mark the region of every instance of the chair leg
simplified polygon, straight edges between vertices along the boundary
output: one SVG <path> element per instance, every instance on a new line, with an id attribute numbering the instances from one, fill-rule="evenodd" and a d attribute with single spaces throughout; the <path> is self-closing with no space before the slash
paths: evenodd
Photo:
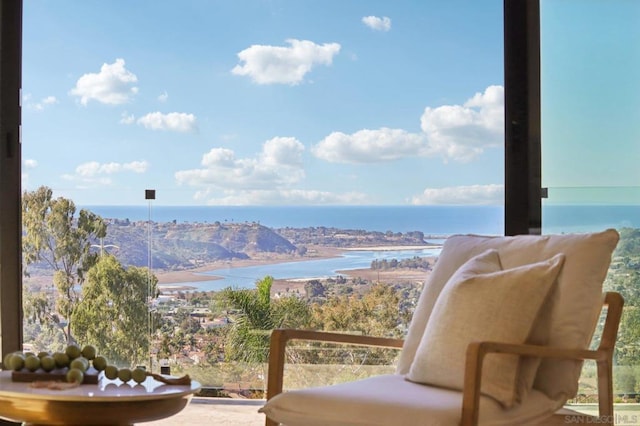
<path id="1" fill-rule="evenodd" d="M 613 419 L 614 415 L 613 406 L 613 402 L 612 363 L 610 359 L 597 361 L 598 387 L 599 417 L 603 423 L 601 424 L 614 425 Z"/>

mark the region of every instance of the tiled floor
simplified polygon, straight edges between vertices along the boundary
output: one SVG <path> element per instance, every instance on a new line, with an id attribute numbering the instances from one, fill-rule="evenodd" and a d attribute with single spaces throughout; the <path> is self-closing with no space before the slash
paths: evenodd
<path id="1" fill-rule="evenodd" d="M 176 415 L 166 419 L 152 422 L 142 423 L 141 426 L 197 426 L 201 425 L 232 426 L 260 426 L 264 425 L 265 419 L 264 415 L 256 411 L 264 404 L 264 400 L 254 400 L 219 398 L 202 398 L 194 397 L 186 408 Z"/>

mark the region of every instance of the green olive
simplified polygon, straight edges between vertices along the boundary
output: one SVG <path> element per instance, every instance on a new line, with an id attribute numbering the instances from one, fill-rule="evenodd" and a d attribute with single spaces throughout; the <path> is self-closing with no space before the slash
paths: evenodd
<path id="1" fill-rule="evenodd" d="M 41 365 L 41 359 L 34 355 L 30 355 L 25 357 L 24 362 L 24 367 L 28 369 L 29 371 L 33 372 L 39 369 Z"/>
<path id="2" fill-rule="evenodd" d="M 10 369 L 17 371 L 21 370 L 24 367 L 25 355 L 19 352 L 15 352 L 10 358 L 9 363 Z"/>
<path id="3" fill-rule="evenodd" d="M 87 359 L 89 360 L 93 360 L 96 356 L 97 354 L 97 350 L 94 346 L 90 345 L 86 345 L 82 348 L 81 353 L 81 355 Z"/>
<path id="4" fill-rule="evenodd" d="M 118 372 L 118 377 L 121 381 L 125 383 L 131 380 L 132 376 L 131 370 L 128 368 L 120 368 Z"/>
<path id="5" fill-rule="evenodd" d="M 114 365 L 109 364 L 105 367 L 104 372 L 106 378 L 112 380 L 118 378 L 118 368 Z"/>
<path id="6" fill-rule="evenodd" d="M 84 379 L 84 372 L 79 369 L 75 368 L 70 368 L 66 375 L 66 378 L 67 382 L 72 383 L 82 383 Z"/>
<path id="7" fill-rule="evenodd" d="M 106 358 L 103 356 L 97 356 L 92 360 L 92 364 L 94 368 L 98 371 L 102 371 L 106 368 L 108 363 Z"/>
<path id="8" fill-rule="evenodd" d="M 41 368 L 45 371 L 48 372 L 53 370 L 56 366 L 55 361 L 53 357 L 49 355 L 45 356 L 40 359 Z"/>
<path id="9" fill-rule="evenodd" d="M 147 371 L 143 368 L 137 367 L 131 371 L 131 378 L 137 383 L 141 383 L 145 381 L 147 376 Z"/>

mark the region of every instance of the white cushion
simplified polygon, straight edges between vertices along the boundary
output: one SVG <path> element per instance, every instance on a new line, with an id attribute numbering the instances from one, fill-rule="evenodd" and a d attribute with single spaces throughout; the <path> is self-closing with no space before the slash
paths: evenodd
<path id="1" fill-rule="evenodd" d="M 537 236 L 531 235 L 508 237 L 492 237 L 468 235 L 459 235 L 448 238 L 418 302 L 399 360 L 397 372 L 401 374 L 408 373 L 438 295 L 452 274 L 470 258 L 492 248 L 497 248 L 504 268 L 511 268 L 548 259 L 557 254 L 564 253 L 565 261 L 552 297 L 553 304 L 548 304 L 540 317 L 550 319 L 553 323 L 548 335 L 549 345 L 570 348 L 587 348 L 596 325 L 602 305 L 602 285 L 610 263 L 611 255 L 620 237 L 614 229 L 597 233 Z M 554 399 L 571 398 L 576 392 L 582 363 L 568 360 L 545 359 L 541 363 L 534 386 Z M 536 333 L 544 334 L 550 327 L 549 323 L 540 325 Z"/>
<path id="2" fill-rule="evenodd" d="M 546 261 L 507 269 L 502 268 L 498 251 L 492 248 L 466 262 L 451 277 L 441 292 L 435 305 L 407 377 L 411 381 L 461 390 L 464 385 L 464 377 L 467 346 L 474 341 L 493 341 L 509 343 L 523 343 L 527 341 L 539 312 L 552 287 L 562 267 L 564 257 L 561 253 Z M 521 366 L 519 356 L 491 354 L 484 360 L 481 392 L 494 398 L 506 407 L 511 407 L 518 399 L 516 393 Z M 530 389 L 533 384 L 533 375 L 529 375 L 529 382 L 525 386 Z"/>
<path id="3" fill-rule="evenodd" d="M 266 414 L 270 419 L 288 426 L 444 426 L 459 425 L 461 418 L 462 392 L 426 386 L 406 381 L 403 376 L 392 374 L 331 386 L 310 388 L 282 393 L 269 400 L 259 411 Z M 480 406 L 480 424 L 485 425 L 522 425 L 546 418 L 559 408 L 558 404 L 540 392 L 534 391 L 528 397 L 526 403 L 515 406 L 509 410 L 504 410 L 494 399 L 487 397 L 481 397 Z"/>

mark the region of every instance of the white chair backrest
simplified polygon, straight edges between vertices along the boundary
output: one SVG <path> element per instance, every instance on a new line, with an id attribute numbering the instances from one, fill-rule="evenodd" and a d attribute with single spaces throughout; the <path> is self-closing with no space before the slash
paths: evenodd
<path id="1" fill-rule="evenodd" d="M 504 268 L 510 268 L 548 259 L 559 253 L 565 254 L 565 262 L 549 302 L 542 310 L 536 333 L 548 333 L 549 346 L 572 348 L 588 348 L 602 308 L 602 285 L 607 273 L 613 252 L 619 239 L 618 232 L 612 229 L 596 233 L 536 236 L 528 235 L 509 237 L 499 237 L 468 235 L 456 235 L 448 238 L 420 297 L 400 357 L 397 369 L 398 374 L 406 374 L 409 370 L 434 305 L 441 290 L 456 270 L 470 258 L 492 248 L 497 249 Z M 564 360 L 544 359 L 538 368 L 534 387 L 554 399 L 572 398 L 577 392 L 582 363 Z"/>

